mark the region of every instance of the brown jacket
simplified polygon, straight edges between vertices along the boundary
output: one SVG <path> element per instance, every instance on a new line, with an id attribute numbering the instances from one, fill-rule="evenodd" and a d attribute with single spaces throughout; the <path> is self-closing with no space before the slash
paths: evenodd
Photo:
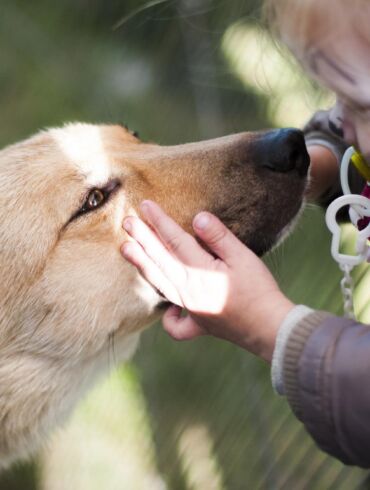
<path id="1" fill-rule="evenodd" d="M 356 465 L 370 469 L 370 326 L 321 312 L 312 312 L 296 325 L 289 336 L 285 347 L 283 365 L 283 377 L 285 393 L 294 412 L 320 447 L 346 464 Z M 322 111 L 314 116 L 305 128 L 307 144 L 323 144 L 329 147 L 340 157 L 346 146 L 341 137 L 341 131 L 336 120 L 332 121 L 333 113 Z M 340 193 L 340 185 L 339 180 L 329 193 L 323 197 L 322 204 L 326 205 Z M 356 192 L 361 192 L 363 182 L 355 172 L 352 177 L 352 185 Z"/>
<path id="2" fill-rule="evenodd" d="M 370 385 L 369 381 L 370 367 L 370 326 L 333 316 L 323 312 L 313 312 L 301 321 L 289 336 L 285 352 L 283 372 L 285 393 L 294 412 L 320 447 L 346 464 L 356 465 L 370 469 Z"/>

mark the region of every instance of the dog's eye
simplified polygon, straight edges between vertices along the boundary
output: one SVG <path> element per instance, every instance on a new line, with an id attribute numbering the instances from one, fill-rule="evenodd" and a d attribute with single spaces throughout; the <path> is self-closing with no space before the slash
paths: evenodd
<path id="1" fill-rule="evenodd" d="M 101 205 L 104 201 L 105 200 L 105 196 L 102 190 L 98 189 L 93 189 L 89 194 L 87 198 L 83 207 L 85 211 L 94 209 Z"/>
<path id="2" fill-rule="evenodd" d="M 89 193 L 82 206 L 79 211 L 75 214 L 73 218 L 85 213 L 92 211 L 98 208 L 104 204 L 111 193 L 104 189 L 93 188 Z"/>
<path id="3" fill-rule="evenodd" d="M 77 212 L 73 215 L 69 221 L 70 222 L 82 215 L 88 213 L 97 209 L 101 207 L 108 201 L 111 196 L 121 185 L 120 180 L 114 179 L 107 184 L 104 188 L 94 188 L 90 190 L 83 204 Z"/>

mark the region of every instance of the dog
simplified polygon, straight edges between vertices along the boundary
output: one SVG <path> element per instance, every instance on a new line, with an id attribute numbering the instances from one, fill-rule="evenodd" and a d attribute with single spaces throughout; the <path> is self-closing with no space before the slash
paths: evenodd
<path id="1" fill-rule="evenodd" d="M 16 460 L 27 458 L 37 450 L 52 429 L 65 421 L 81 397 L 98 378 L 108 371 L 110 346 L 114 340 L 115 358 L 122 362 L 134 353 L 141 331 L 160 317 L 165 301 L 120 254 L 120 246 L 127 237 L 122 227 L 125 216 L 138 214 L 139 204 L 144 199 L 154 200 L 189 232 L 194 215 L 203 209 L 213 212 L 246 244 L 260 256 L 280 240 L 302 208 L 309 166 L 309 159 L 301 131 L 291 129 L 239 134 L 202 142 L 169 147 L 145 143 L 121 125 L 92 125 L 80 123 L 43 131 L 26 140 L 7 147 L 0 152 L 0 268 L 2 275 L 0 286 L 0 467 L 4 468 Z"/>

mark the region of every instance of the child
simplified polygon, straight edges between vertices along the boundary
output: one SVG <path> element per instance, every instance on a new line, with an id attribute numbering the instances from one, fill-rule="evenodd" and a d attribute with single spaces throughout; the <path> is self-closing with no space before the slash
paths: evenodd
<path id="1" fill-rule="evenodd" d="M 123 244 L 122 254 L 141 270 L 143 275 L 173 303 L 164 316 L 163 327 L 176 339 L 183 340 L 206 334 L 211 334 L 233 342 L 272 363 L 273 384 L 278 393 L 286 395 L 293 410 L 322 449 L 348 464 L 370 468 L 370 389 L 368 381 L 370 370 L 370 327 L 300 305 L 296 306 L 282 293 L 265 265 L 246 247 L 213 215 L 203 212 L 196 216 L 193 224 L 195 233 L 218 256 L 216 260 L 203 249 L 154 203 L 146 201 L 142 205 L 143 216 L 156 232 L 157 236 L 138 218 L 126 218 L 124 227 L 136 241 Z M 368 0 L 298 0 L 268 0 L 267 7 L 274 28 L 310 74 L 337 94 L 338 102 L 333 111 L 317 113 L 304 130 L 312 162 L 312 195 L 326 204 L 339 193 L 338 162 L 346 145 L 355 144 L 370 164 L 370 5 Z M 206 272 L 219 270 L 227 277 L 229 286 L 228 294 L 212 280 Z M 181 265 L 181 273 L 172 271 L 173 256 Z M 180 315 L 183 308 L 187 310 L 186 318 Z M 169 245 L 176 242 L 175 250 Z"/>

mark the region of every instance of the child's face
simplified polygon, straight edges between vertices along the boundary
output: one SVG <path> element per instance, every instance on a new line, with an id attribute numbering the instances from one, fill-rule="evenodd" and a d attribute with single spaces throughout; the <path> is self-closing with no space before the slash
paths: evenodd
<path id="1" fill-rule="evenodd" d="M 356 145 L 370 163 L 370 45 L 349 29 L 348 33 L 344 32 L 336 39 L 331 39 L 321 48 L 313 50 L 309 57 L 309 66 L 317 78 L 337 94 L 339 103 L 343 109 L 340 118 L 342 119 L 344 136 L 349 143 Z"/>

